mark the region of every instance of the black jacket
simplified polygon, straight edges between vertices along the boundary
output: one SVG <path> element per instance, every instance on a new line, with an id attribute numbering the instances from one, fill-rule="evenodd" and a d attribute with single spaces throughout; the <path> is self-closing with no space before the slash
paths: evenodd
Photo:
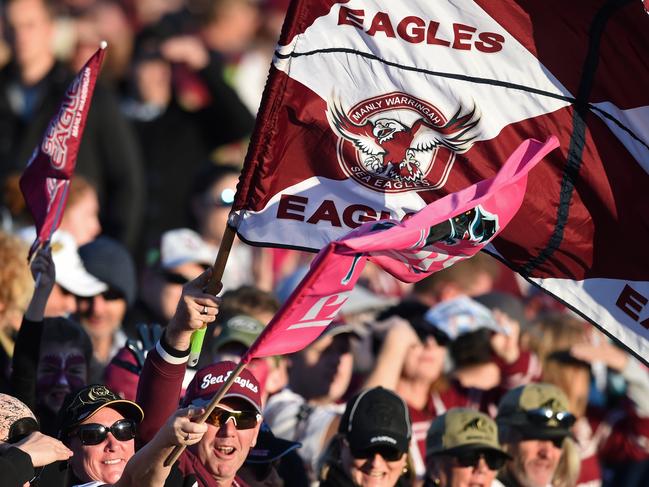
<path id="1" fill-rule="evenodd" d="M 97 186 L 102 212 L 101 217 L 104 233 L 114 237 L 131 247 L 135 245 L 143 211 L 145 192 L 142 156 L 134 130 L 120 112 L 117 98 L 99 82 L 95 90 L 80 148 L 75 172 L 84 176 Z M 40 142 L 52 116 L 57 112 L 63 96 L 74 75 L 60 63 L 55 63 L 46 76 L 34 87 L 35 99 L 31 118 L 23 119 L 12 101 L 16 98 L 12 88 L 18 85 L 17 69 L 11 63 L 0 71 L 0 181 L 13 172 L 22 172 L 34 149 Z"/>

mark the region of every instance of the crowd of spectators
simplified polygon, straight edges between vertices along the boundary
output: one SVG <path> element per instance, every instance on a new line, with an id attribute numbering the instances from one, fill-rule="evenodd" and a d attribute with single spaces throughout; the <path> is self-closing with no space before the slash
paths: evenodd
<path id="1" fill-rule="evenodd" d="M 8 0 L 3 3 L 0 52 L 0 178 L 3 182 L 0 245 L 0 480 L 2 486 L 221 486 L 427 486 L 588 487 L 649 485 L 649 373 L 646 367 L 576 315 L 537 291 L 484 253 L 409 285 L 398 283 L 370 264 L 334 322 L 316 341 L 297 353 L 252 360 L 204 423 L 195 421 L 299 281 L 312 256 L 297 251 L 260 249 L 235 241 L 223 277 L 223 291 L 218 298 L 204 292 L 233 202 L 238 176 L 287 0 Z M 18 178 L 74 73 L 103 40 L 110 46 L 93 102 L 61 226 L 28 264 L 27 251 L 36 234 L 17 185 Z M 198 367 L 188 367 L 190 336 L 204 325 L 209 329 Z M 186 448 L 177 462 L 168 466 L 164 460 L 178 445 Z"/>

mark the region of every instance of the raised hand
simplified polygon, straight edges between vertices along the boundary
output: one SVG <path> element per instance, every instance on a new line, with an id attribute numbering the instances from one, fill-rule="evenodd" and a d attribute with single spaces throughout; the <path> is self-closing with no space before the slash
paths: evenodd
<path id="1" fill-rule="evenodd" d="M 160 433 L 166 435 L 165 440 L 169 446 L 189 446 L 198 443 L 202 438 L 207 429 L 207 423 L 196 423 L 192 421 L 201 416 L 206 411 L 202 408 L 190 407 L 192 406 L 178 410 L 174 413 L 163 427 Z"/>
<path id="2" fill-rule="evenodd" d="M 211 267 L 192 281 L 184 285 L 181 297 L 177 306 L 176 311 L 165 332 L 166 343 L 178 350 L 184 350 L 189 348 L 192 332 L 216 320 L 220 302 L 219 298 L 204 291 L 212 272 Z"/>
<path id="3" fill-rule="evenodd" d="M 34 293 L 29 305 L 25 313 L 25 317 L 32 321 L 42 321 L 43 319 L 46 305 L 55 283 L 56 271 L 49 245 L 39 249 L 32 261 L 30 267 L 35 283 Z"/>
<path id="4" fill-rule="evenodd" d="M 518 322 L 512 319 L 506 314 L 498 309 L 494 309 L 493 314 L 494 318 L 503 330 L 503 333 L 495 333 L 491 339 L 491 345 L 493 352 L 508 364 L 514 363 L 519 358 L 520 354 L 519 340 L 520 334 L 520 326 Z"/>

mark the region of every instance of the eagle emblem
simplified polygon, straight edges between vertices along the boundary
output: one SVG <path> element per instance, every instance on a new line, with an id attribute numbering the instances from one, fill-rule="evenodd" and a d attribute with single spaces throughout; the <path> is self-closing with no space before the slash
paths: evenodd
<path id="1" fill-rule="evenodd" d="M 351 143 L 358 152 L 358 158 L 363 170 L 374 176 L 409 183 L 422 183 L 426 177 L 425 156 L 441 146 L 456 154 L 465 153 L 471 148 L 478 134 L 476 128 L 480 120 L 476 106 L 465 112 L 461 106 L 450 119 L 440 124 L 436 124 L 423 113 L 417 113 L 417 117 L 410 125 L 400 120 L 382 114 L 360 121 L 354 121 L 342 108 L 338 101 L 329 102 L 326 113 L 330 126 L 339 137 Z M 390 98 L 384 98 L 382 102 L 387 102 Z M 380 99 L 371 103 L 381 103 Z M 377 109 L 376 112 L 387 111 Z M 408 95 L 398 94 L 403 97 Z"/>

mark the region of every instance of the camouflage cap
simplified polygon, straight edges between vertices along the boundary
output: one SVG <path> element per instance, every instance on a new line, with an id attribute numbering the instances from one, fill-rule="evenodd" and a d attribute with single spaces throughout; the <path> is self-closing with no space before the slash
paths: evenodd
<path id="1" fill-rule="evenodd" d="M 497 426 L 493 419 L 482 413 L 468 408 L 453 408 L 433 421 L 428 431 L 426 439 L 426 449 L 427 455 L 445 454 L 467 449 L 485 449 L 497 451 L 506 455 L 499 444 Z"/>
<path id="2" fill-rule="evenodd" d="M 570 436 L 570 428 L 576 419 L 569 411 L 569 402 L 567 397 L 561 389 L 551 384 L 543 383 L 531 383 L 511 390 L 504 395 L 500 402 L 496 421 L 500 427 L 507 426 L 516 428 L 525 438 L 534 439 L 549 439 Z"/>
<path id="3" fill-rule="evenodd" d="M 247 315 L 240 314 L 232 317 L 225 322 L 222 326 L 221 332 L 214 340 L 212 346 L 212 350 L 217 351 L 226 344 L 233 343 L 239 343 L 249 348 L 263 330 L 264 326 L 261 322 Z"/>

